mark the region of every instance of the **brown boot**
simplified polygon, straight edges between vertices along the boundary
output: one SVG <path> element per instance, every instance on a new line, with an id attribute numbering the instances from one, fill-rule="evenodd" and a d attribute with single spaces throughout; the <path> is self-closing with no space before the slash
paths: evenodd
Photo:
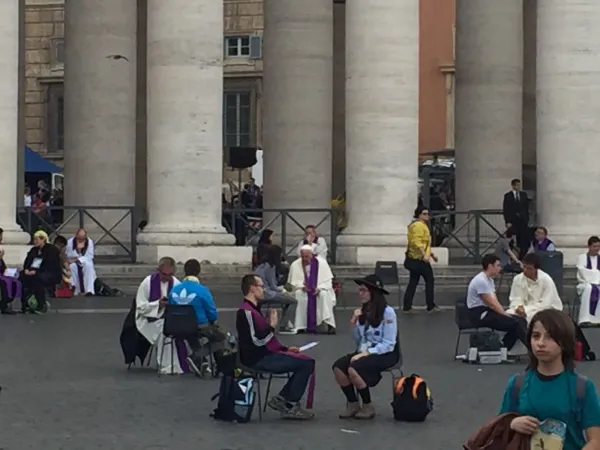
<path id="1" fill-rule="evenodd" d="M 374 408 L 371 403 L 366 405 L 363 405 L 360 409 L 354 416 L 355 419 L 360 420 L 369 420 L 374 418 L 376 414 Z"/>
<path id="2" fill-rule="evenodd" d="M 354 418 L 356 414 L 360 411 L 360 403 L 358 402 L 354 402 L 352 403 L 347 403 L 346 409 L 340 414 L 339 413 L 339 418 L 342 419 L 350 419 Z"/>

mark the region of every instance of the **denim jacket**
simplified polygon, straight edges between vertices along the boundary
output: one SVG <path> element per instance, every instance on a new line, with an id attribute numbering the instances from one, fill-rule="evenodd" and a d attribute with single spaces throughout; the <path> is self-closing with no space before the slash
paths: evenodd
<path id="1" fill-rule="evenodd" d="M 397 327 L 397 317 L 393 308 L 388 305 L 384 311 L 383 319 L 377 328 L 365 323 L 365 325 L 360 325 L 358 320 L 352 331 L 352 335 L 357 347 L 357 352 L 366 351 L 371 354 L 384 354 L 394 351 L 397 341 L 398 332 Z"/>

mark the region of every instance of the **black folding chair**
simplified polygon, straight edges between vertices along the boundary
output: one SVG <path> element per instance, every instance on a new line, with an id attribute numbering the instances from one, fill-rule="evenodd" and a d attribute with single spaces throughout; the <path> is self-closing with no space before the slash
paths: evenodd
<path id="1" fill-rule="evenodd" d="M 160 362 L 158 368 L 158 374 L 160 377 L 160 369 L 163 365 L 164 347 L 171 345 L 171 375 L 173 375 L 174 355 L 176 351 L 176 340 L 179 339 L 183 340 L 197 335 L 197 321 L 194 308 L 190 305 L 178 305 L 168 304 L 165 309 L 164 318 L 163 333 L 165 337 L 160 353 Z"/>
<path id="2" fill-rule="evenodd" d="M 477 326 L 471 322 L 468 313 L 468 309 L 465 299 L 461 298 L 455 302 L 455 324 L 457 325 L 458 331 L 455 348 L 454 357 L 455 361 L 458 355 L 461 338 L 465 334 L 469 336 L 480 331 L 492 331 L 491 328 Z"/>

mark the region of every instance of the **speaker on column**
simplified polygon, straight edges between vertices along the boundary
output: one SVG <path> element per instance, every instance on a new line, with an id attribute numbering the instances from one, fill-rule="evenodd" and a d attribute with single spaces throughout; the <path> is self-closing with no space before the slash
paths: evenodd
<path id="1" fill-rule="evenodd" d="M 233 168 L 238 169 L 243 169 L 248 168 L 253 166 L 257 163 L 257 159 L 256 154 L 257 148 L 253 147 L 228 147 L 226 150 L 226 161 L 227 165 Z"/>

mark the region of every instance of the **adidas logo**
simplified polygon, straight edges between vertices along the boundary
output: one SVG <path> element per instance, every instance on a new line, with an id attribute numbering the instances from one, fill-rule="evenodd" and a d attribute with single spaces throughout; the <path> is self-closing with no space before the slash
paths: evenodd
<path id="1" fill-rule="evenodd" d="M 176 304 L 183 305 L 187 305 L 191 304 L 194 299 L 196 298 L 197 294 L 192 292 L 188 296 L 188 292 L 184 287 L 179 294 L 174 293 L 172 294 L 173 300 Z"/>

